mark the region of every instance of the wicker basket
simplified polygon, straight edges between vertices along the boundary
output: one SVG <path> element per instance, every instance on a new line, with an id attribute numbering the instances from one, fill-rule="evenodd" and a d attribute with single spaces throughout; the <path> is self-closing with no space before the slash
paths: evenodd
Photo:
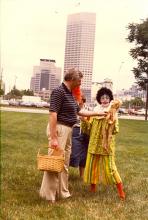
<path id="1" fill-rule="evenodd" d="M 41 156 L 40 151 L 39 149 L 37 156 L 37 166 L 38 170 L 44 171 L 57 172 L 62 172 L 62 171 L 64 167 L 64 155 L 57 156 L 51 155 L 42 155 Z"/>

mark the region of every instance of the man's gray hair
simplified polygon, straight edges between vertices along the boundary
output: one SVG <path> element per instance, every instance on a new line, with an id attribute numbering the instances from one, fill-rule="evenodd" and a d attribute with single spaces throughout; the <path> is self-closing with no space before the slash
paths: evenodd
<path id="1" fill-rule="evenodd" d="M 65 81 L 76 80 L 83 78 L 83 76 L 82 72 L 77 69 L 73 68 L 71 69 L 70 69 L 65 73 L 64 78 Z"/>

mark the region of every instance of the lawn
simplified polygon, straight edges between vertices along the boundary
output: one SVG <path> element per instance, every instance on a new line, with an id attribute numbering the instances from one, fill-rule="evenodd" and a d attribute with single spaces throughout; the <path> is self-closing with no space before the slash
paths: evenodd
<path id="1" fill-rule="evenodd" d="M 42 179 L 42 172 L 37 170 L 36 161 L 36 157 L 39 146 L 46 152 L 47 146 L 48 144 L 45 132 L 48 119 L 48 115 L 44 114 L 21 113 L 7 112 L 2 112 L 1 115 L 1 208 L 1 219 L 6 220 L 45 220 L 49 219 L 72 220 L 124 220 L 144 220 L 148 219 L 148 148 L 148 122 L 142 121 L 120 119 L 120 132 L 117 136 L 116 163 L 124 184 L 125 190 L 127 196 L 124 202 L 119 200 L 115 186 L 106 187 L 102 185 L 98 186 L 97 193 L 93 194 L 89 192 L 88 188 L 79 177 L 77 168 L 70 168 L 69 183 L 69 187 L 72 194 L 72 198 L 67 200 L 61 200 L 53 205 L 49 205 L 46 201 L 41 199 L 38 194 Z"/>

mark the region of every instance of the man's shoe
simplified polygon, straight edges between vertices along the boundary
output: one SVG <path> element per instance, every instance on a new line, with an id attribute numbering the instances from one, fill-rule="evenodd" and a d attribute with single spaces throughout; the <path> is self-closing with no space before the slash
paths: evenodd
<path id="1" fill-rule="evenodd" d="M 72 197 L 72 195 L 70 193 L 69 195 L 65 197 L 60 197 L 63 199 L 68 199 Z"/>

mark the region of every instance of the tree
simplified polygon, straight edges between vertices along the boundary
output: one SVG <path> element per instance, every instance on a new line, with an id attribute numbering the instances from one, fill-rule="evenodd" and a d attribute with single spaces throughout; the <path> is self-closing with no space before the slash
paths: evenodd
<path id="1" fill-rule="evenodd" d="M 13 99 L 20 98 L 22 97 L 21 91 L 17 89 L 16 89 L 15 85 L 12 90 L 5 96 L 9 99 L 15 98 Z"/>
<path id="2" fill-rule="evenodd" d="M 144 105 L 144 103 L 140 97 L 135 97 L 134 99 L 130 100 L 126 100 L 123 102 L 123 106 L 127 108 L 130 108 L 128 107 L 133 108 L 142 108 Z"/>
<path id="3" fill-rule="evenodd" d="M 146 121 L 147 119 L 148 100 L 148 18 L 144 20 L 143 19 L 141 23 L 130 23 L 127 28 L 129 29 L 129 34 L 127 38 L 127 40 L 131 43 L 135 43 L 135 48 L 130 49 L 130 54 L 133 58 L 133 59 L 137 60 L 137 67 L 134 67 L 132 71 L 133 71 L 134 75 L 138 85 L 142 88 L 147 91 L 146 100 Z"/>
<path id="4" fill-rule="evenodd" d="M 23 90 L 21 91 L 22 95 L 33 96 L 34 96 L 34 95 L 33 91 L 28 89 L 29 90 Z"/>
<path id="5" fill-rule="evenodd" d="M 125 108 L 129 108 L 131 105 L 130 106 L 130 101 L 126 100 L 124 102 L 123 100 L 123 105 Z"/>
<path id="6" fill-rule="evenodd" d="M 7 92 L 6 98 L 9 99 L 13 99 L 11 98 L 18 99 L 22 98 L 23 95 L 32 96 L 34 95 L 33 91 L 28 89 L 29 90 L 19 90 L 14 86 L 12 90 L 8 93 Z"/>
<path id="7" fill-rule="evenodd" d="M 141 98 L 137 97 L 134 98 L 136 99 L 131 100 L 131 106 L 135 108 L 143 107 L 143 102 Z"/>
<path id="8" fill-rule="evenodd" d="M 4 95 L 4 90 L 0 88 L 0 96 Z"/>
<path id="9" fill-rule="evenodd" d="M 1 79 L 0 82 L 0 96 L 4 95 L 4 90 L 2 86 L 3 83 Z"/>

